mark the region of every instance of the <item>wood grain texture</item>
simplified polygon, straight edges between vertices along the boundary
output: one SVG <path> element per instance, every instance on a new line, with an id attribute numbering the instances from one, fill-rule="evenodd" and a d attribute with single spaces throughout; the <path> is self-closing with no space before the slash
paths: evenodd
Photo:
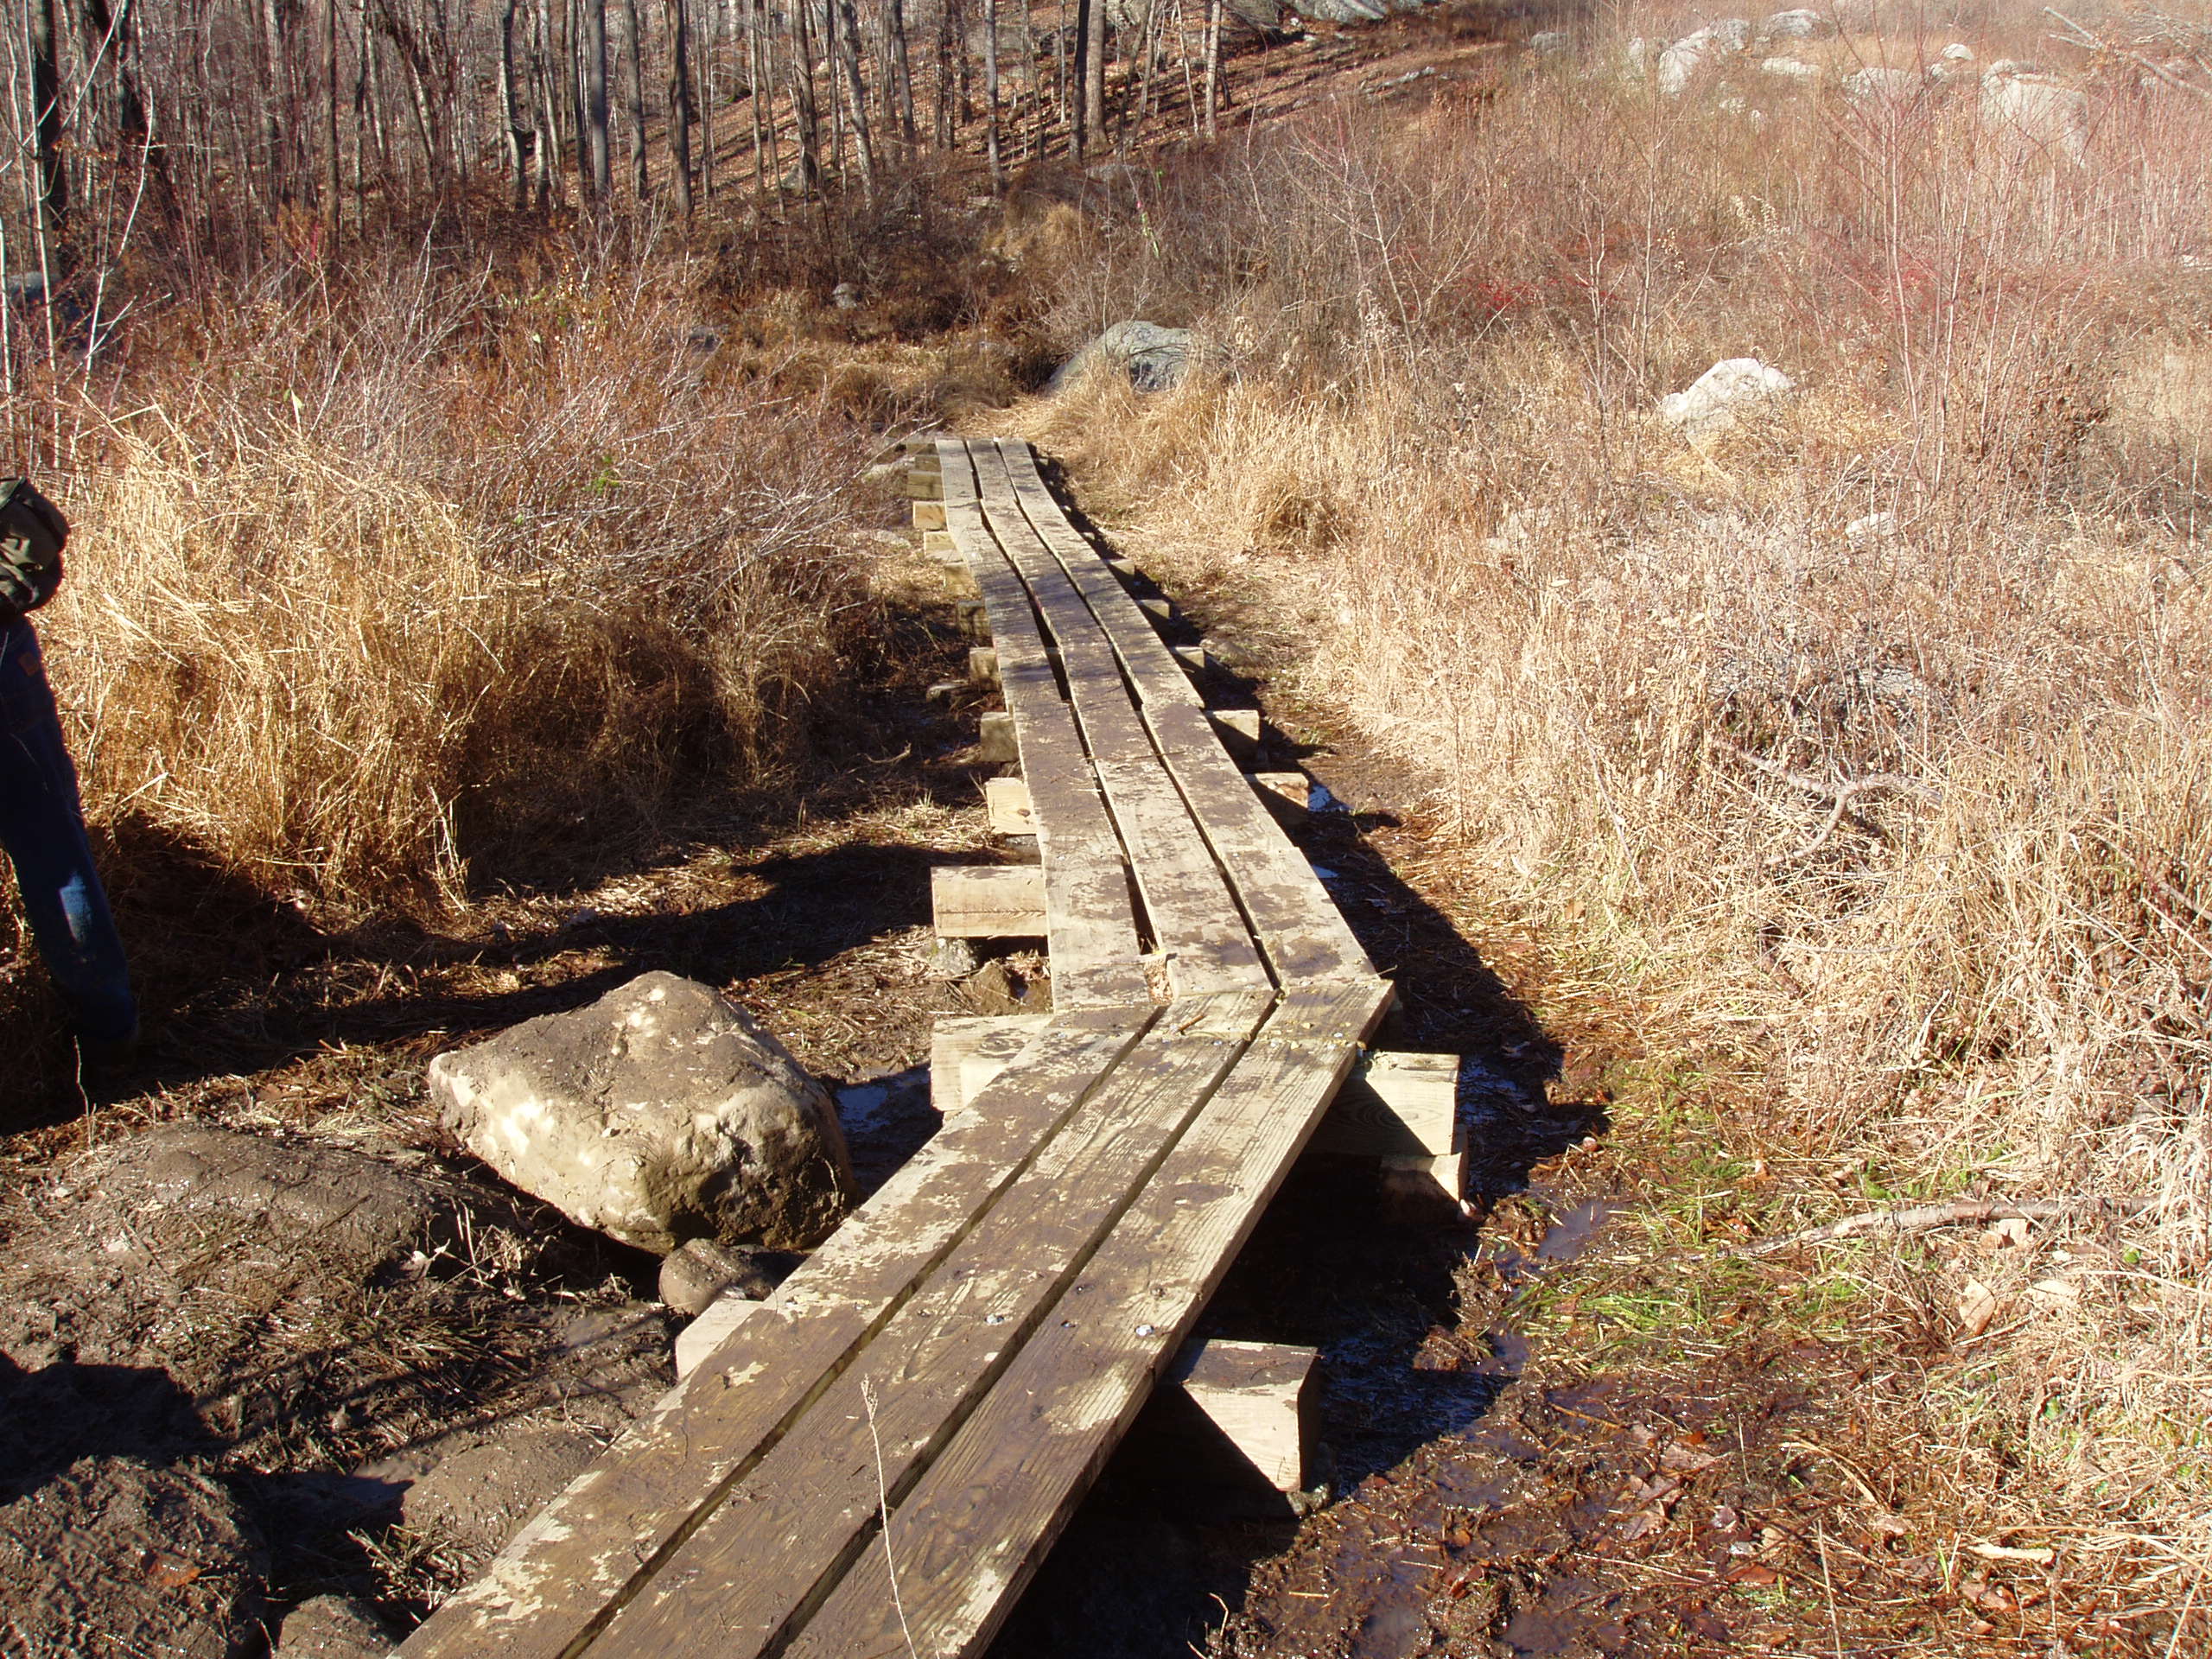
<path id="1" fill-rule="evenodd" d="M 1019 1077 L 1002 1077 L 870 1198 L 727 1340 L 522 1529 L 477 1582 L 447 1603 L 404 1644 L 409 1659 L 559 1659 L 594 1632 L 850 1362 L 932 1268 L 961 1241 L 1144 1033 L 1155 1011 L 1123 1009 L 1060 1015 Z"/>
<path id="2" fill-rule="evenodd" d="M 1033 865 L 938 867 L 931 871 L 934 930 L 940 938 L 992 938 L 1045 937 L 1047 919 L 1044 871 Z"/>
<path id="3" fill-rule="evenodd" d="M 975 1414 L 963 1426 L 786 1650 L 791 1659 L 894 1659 L 909 1652 L 898 1603 L 917 1651 L 945 1658 L 979 1653 L 1135 1414 L 1276 1190 L 1390 999 L 1384 982 L 1289 988 L 1274 1014 Z M 899 1594 L 894 1602 L 887 1560 L 895 1562 Z"/>
<path id="4" fill-rule="evenodd" d="M 1273 1000 L 1263 993 L 1175 1003 L 1131 1052 L 794 1427 L 747 1473 L 590 1646 L 591 1659 L 662 1659 L 711 1630 L 719 1659 L 747 1659 L 775 1647 L 874 1535 L 884 1489 L 894 1503 L 926 1470 L 1122 1219 L 1126 1208 L 1236 1065 Z"/>

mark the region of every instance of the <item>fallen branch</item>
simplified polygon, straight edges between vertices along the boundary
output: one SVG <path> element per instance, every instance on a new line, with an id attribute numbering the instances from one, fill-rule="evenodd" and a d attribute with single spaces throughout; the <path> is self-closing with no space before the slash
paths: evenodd
<path id="1" fill-rule="evenodd" d="M 2130 63 L 2170 86 L 2199 98 L 2212 98 L 2212 90 L 2174 73 L 2164 66 L 2139 54 L 2108 41 L 2052 7 L 2044 7 L 2045 13 L 2074 32 L 2072 37 L 2058 37 L 2069 44 L 2115 57 Z"/>
<path id="2" fill-rule="evenodd" d="M 1841 805 L 1861 794 L 1888 792 L 1910 794 L 1924 799 L 1940 799 L 1939 791 L 1917 780 L 1894 773 L 1871 773 L 1832 783 L 1721 740 L 1718 745 L 1753 767 L 1793 787 Z"/>
<path id="3" fill-rule="evenodd" d="M 1764 1255 L 1797 1245 L 1828 1243 L 1876 1232 L 1920 1233 L 1956 1224 L 1986 1224 L 2004 1219 L 2048 1222 L 2109 1217 L 2138 1214 L 2152 1208 L 2154 1201 L 2145 1196 L 2082 1197 L 2050 1199 L 1964 1199 L 1859 1213 L 1819 1226 L 1740 1248 L 1739 1255 Z"/>

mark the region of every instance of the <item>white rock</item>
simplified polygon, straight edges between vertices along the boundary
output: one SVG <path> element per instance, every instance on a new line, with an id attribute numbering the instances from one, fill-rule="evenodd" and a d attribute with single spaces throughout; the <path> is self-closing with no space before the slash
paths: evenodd
<path id="1" fill-rule="evenodd" d="M 1909 102 L 1921 94 L 1926 86 L 1922 74 L 1911 70 L 1876 66 L 1861 68 L 1846 76 L 1841 84 L 1846 96 L 1861 104 L 1896 105 Z"/>
<path id="2" fill-rule="evenodd" d="M 1845 528 L 1846 539 L 1854 547 L 1863 547 L 1895 539 L 1900 527 L 1900 522 L 1895 512 L 1882 510 L 1848 522 Z"/>
<path id="3" fill-rule="evenodd" d="M 1750 42 L 1751 27 L 1745 19 L 1728 19 L 1707 25 L 1669 44 L 1659 55 L 1657 71 L 1659 91 L 1669 97 L 1681 94 L 1702 68 L 1740 54 Z"/>
<path id="4" fill-rule="evenodd" d="M 848 1154 L 831 1098 L 751 1016 L 705 986 L 662 972 L 639 977 L 583 1008 L 525 1022 L 486 1042 L 437 1056 L 428 1075 L 445 1124 L 502 1177 L 583 1224 L 633 1245 L 665 1253 L 692 1236 L 801 1249 L 815 1244 L 842 1220 L 854 1189 Z"/>
<path id="5" fill-rule="evenodd" d="M 1767 17 L 1761 28 L 1762 35 L 1770 39 L 1819 39 L 1835 33 L 1835 28 L 1832 20 L 1820 12 L 1810 9 L 1797 9 L 1776 13 Z"/>
<path id="6" fill-rule="evenodd" d="M 1982 75 L 1979 110 L 1983 124 L 2018 145 L 2044 149 L 2077 164 L 2086 159 L 2088 131 L 2088 100 L 2083 93 L 2050 77 L 2025 71 L 2008 60 L 1998 60 Z"/>
<path id="7" fill-rule="evenodd" d="M 1730 429 L 1746 407 L 1772 399 L 1794 389 L 1795 383 L 1785 373 L 1747 356 L 1717 362 L 1685 391 L 1663 396 L 1657 404 L 1659 416 L 1694 442 Z"/>
<path id="8" fill-rule="evenodd" d="M 1630 38 L 1623 48 L 1623 67 L 1631 76 L 1642 76 L 1649 73 L 1661 43 L 1649 37 L 1638 35 Z"/>
<path id="9" fill-rule="evenodd" d="M 1528 41 L 1529 50 L 1538 55 L 1551 56 L 1565 55 L 1572 50 L 1573 38 L 1570 32 L 1563 30 L 1547 30 L 1533 34 Z"/>
<path id="10" fill-rule="evenodd" d="M 1942 61 L 1955 63 L 1970 62 L 1974 60 L 1975 54 L 1971 48 L 1961 42 L 1955 42 L 1947 46 L 1939 55 Z"/>
<path id="11" fill-rule="evenodd" d="M 1762 73 L 1779 79 L 1798 81 L 1808 81 L 1819 79 L 1821 72 L 1817 67 L 1796 59 L 1784 56 L 1772 56 L 1763 60 L 1758 66 Z"/>

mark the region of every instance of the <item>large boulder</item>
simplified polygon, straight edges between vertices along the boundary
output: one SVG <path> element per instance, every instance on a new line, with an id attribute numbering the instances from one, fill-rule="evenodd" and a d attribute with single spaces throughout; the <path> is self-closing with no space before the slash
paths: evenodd
<path id="1" fill-rule="evenodd" d="M 1096 368 L 1115 369 L 1126 375 L 1131 385 L 1140 391 L 1168 390 L 1179 383 L 1187 368 L 1192 348 L 1190 330 L 1167 327 L 1143 321 L 1128 321 L 1110 326 L 1053 374 L 1047 385 L 1047 392 L 1057 392 Z"/>
<path id="2" fill-rule="evenodd" d="M 1744 19 L 1726 19 L 1706 26 L 1671 43 L 1659 54 L 1657 73 L 1659 90 L 1669 97 L 1681 94 L 1702 71 L 1719 62 L 1743 54 L 1751 37 L 1751 24 Z"/>
<path id="3" fill-rule="evenodd" d="M 259 1615 L 267 1560 L 250 1523 L 226 1488 L 205 1476 L 125 1458 L 87 1458 L 0 1508 L 0 1650 L 17 1659 L 123 1659 L 156 1653 L 180 1659 L 238 1659 L 262 1649 Z"/>
<path id="4" fill-rule="evenodd" d="M 664 972 L 633 980 L 582 1009 L 528 1021 L 489 1041 L 436 1057 L 429 1069 L 429 1086 L 448 1128 L 508 1181 L 617 1240 L 664 1254 L 692 1236 L 803 1249 L 817 1243 L 842 1218 L 854 1191 L 849 1160 L 830 1096 L 751 1015 L 703 985 Z"/>
<path id="5" fill-rule="evenodd" d="M 1983 124 L 2020 148 L 2044 150 L 2077 165 L 2086 159 L 2089 125 L 2088 99 L 2082 92 L 2005 59 L 1992 64 L 1980 79 L 1980 113 Z"/>

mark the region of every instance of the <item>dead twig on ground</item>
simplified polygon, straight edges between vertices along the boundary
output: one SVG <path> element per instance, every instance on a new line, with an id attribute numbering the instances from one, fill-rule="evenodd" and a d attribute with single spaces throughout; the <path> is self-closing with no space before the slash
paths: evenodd
<path id="1" fill-rule="evenodd" d="M 2153 1200 L 2145 1196 L 2082 1197 L 2049 1199 L 1963 1199 L 1857 1213 L 1825 1224 L 1738 1248 L 1737 1255 L 1765 1255 L 1796 1245 L 1829 1243 L 1876 1232 L 1918 1233 L 1957 1224 L 1986 1224 L 2002 1220 L 2043 1222 L 2102 1218 L 2139 1214 L 2152 1207 Z"/>

